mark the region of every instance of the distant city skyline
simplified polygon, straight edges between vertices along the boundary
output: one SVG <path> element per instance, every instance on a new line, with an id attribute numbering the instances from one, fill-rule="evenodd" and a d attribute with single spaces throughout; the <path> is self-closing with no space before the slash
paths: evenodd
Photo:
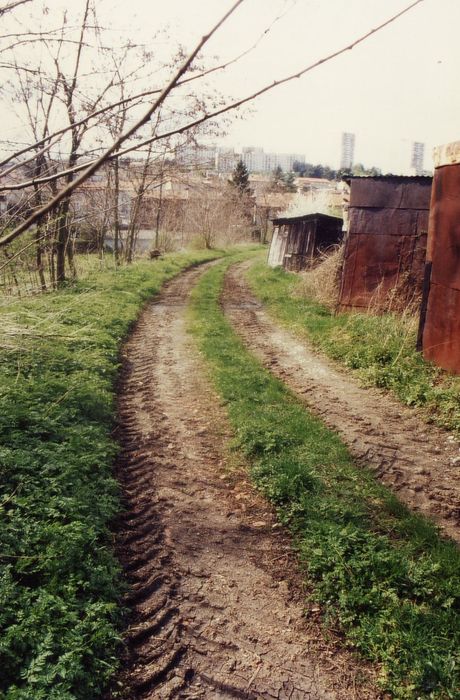
<path id="1" fill-rule="evenodd" d="M 237 115 L 228 113 L 229 119 L 218 124 L 224 133 L 221 146 L 240 149 L 247 144 L 254 144 L 268 153 L 305 153 L 307 162 L 322 163 L 335 169 L 340 167 L 340 140 L 342 132 L 356 134 L 354 161 L 368 167 L 375 166 L 386 172 L 412 174 L 411 151 L 413 142 L 425 143 L 425 168 L 431 170 L 433 148 L 459 139 L 460 92 L 456 89 L 460 56 L 457 28 L 460 24 L 460 0 L 425 1 L 355 48 L 316 68 L 301 78 L 277 87 L 250 103 Z M 229 65 L 207 76 L 205 85 L 219 97 L 237 100 L 323 59 L 349 45 L 407 5 L 406 0 L 308 0 L 252 0 L 243 4 L 203 50 L 202 65 Z M 156 54 L 151 64 L 170 62 L 180 46 L 187 53 L 230 5 L 230 0 L 200 0 L 198 13 L 194 3 L 176 0 L 163 3 L 140 0 L 128 5 L 124 0 L 97 0 L 99 21 L 110 28 L 114 44 L 121 46 L 133 41 Z M 6 90 L 0 102 L 5 142 L 23 142 L 24 120 L 17 107 L 8 102 Z M 83 6 L 83 1 L 53 0 L 48 13 L 57 18 L 64 9 L 70 16 Z M 40 8 L 33 3 L 22 8 L 23 15 L 40 14 Z"/>
<path id="2" fill-rule="evenodd" d="M 341 138 L 337 143 L 337 160 L 339 167 L 331 169 L 327 162 L 316 161 L 299 152 L 286 153 L 274 152 L 266 152 L 262 146 L 257 145 L 244 145 L 238 148 L 231 146 L 222 146 L 220 142 L 196 144 L 180 149 L 176 156 L 179 162 L 185 163 L 220 172 L 231 172 L 239 160 L 243 162 L 249 172 L 270 173 L 279 167 L 285 172 L 293 171 L 295 162 L 302 166 L 323 166 L 331 171 L 356 169 L 358 176 L 371 169 L 381 171 L 375 164 L 363 164 L 354 160 L 354 151 L 356 140 L 355 134 L 348 132 L 343 132 Z M 417 167 L 423 170 L 417 174 L 427 173 L 423 168 L 423 151 L 421 161 Z M 414 152 L 412 148 L 410 164 L 413 169 Z"/>

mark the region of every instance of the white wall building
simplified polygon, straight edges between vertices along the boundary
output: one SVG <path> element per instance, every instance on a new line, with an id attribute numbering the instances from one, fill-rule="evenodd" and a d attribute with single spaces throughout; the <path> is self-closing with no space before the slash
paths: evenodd
<path id="1" fill-rule="evenodd" d="M 242 161 L 250 172 L 271 172 L 280 166 L 284 172 L 288 172 L 292 171 L 295 160 L 304 164 L 305 160 L 305 155 L 296 153 L 283 154 L 277 153 L 265 153 L 262 148 L 249 146 L 242 149 Z"/>

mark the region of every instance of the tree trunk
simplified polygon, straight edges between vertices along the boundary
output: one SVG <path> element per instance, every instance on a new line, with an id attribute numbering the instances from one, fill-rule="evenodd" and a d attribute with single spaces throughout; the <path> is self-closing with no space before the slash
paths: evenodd
<path id="1" fill-rule="evenodd" d="M 70 232 L 68 222 L 70 201 L 67 197 L 62 203 L 60 207 L 57 219 L 57 229 L 55 245 L 56 255 L 56 282 L 58 286 L 62 285 L 66 280 L 66 258 L 70 237 Z"/>
<path id="2" fill-rule="evenodd" d="M 163 171 L 161 171 L 161 178 L 159 192 L 159 198 L 157 212 L 156 220 L 155 239 L 155 249 L 159 249 L 159 234 L 161 219 L 162 198 L 163 180 Z"/>
<path id="3" fill-rule="evenodd" d="M 75 246 L 74 243 L 74 239 L 72 235 L 72 231 L 70 227 L 68 227 L 68 231 L 67 240 L 66 250 L 67 258 L 72 279 L 75 280 L 77 279 L 77 271 L 75 263 L 74 250 Z"/>
<path id="4" fill-rule="evenodd" d="M 47 289 L 46 281 L 44 272 L 43 261 L 43 247 L 42 240 L 44 236 L 44 232 L 45 228 L 40 220 L 37 226 L 35 237 L 36 241 L 36 266 L 40 282 L 40 286 L 42 291 L 46 291 Z"/>
<path id="5" fill-rule="evenodd" d="M 114 163 L 114 236 L 114 257 L 116 266 L 118 266 L 120 261 L 119 244 L 120 221 L 119 220 L 119 196 L 120 192 L 119 173 L 119 163 L 118 158 L 115 158 Z"/>
<path id="6" fill-rule="evenodd" d="M 134 207 L 130 219 L 130 224 L 129 226 L 126 244 L 126 262 L 131 263 L 134 255 L 134 251 L 136 235 L 135 236 L 136 230 L 137 220 L 140 207 L 141 197 L 140 193 L 135 198 Z"/>

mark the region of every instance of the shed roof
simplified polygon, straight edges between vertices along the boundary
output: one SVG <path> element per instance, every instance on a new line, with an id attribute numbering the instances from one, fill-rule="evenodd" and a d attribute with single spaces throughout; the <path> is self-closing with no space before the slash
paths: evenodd
<path id="1" fill-rule="evenodd" d="M 340 222 L 343 220 L 339 217 L 333 216 L 318 212 L 299 216 L 290 216 L 274 218 L 273 217 L 272 222 L 276 225 L 285 225 L 285 224 L 302 222 L 311 221 L 319 219 L 325 221 L 331 221 Z"/>
<path id="2" fill-rule="evenodd" d="M 390 182 L 394 181 L 403 183 L 404 182 L 415 182 L 424 184 L 432 181 L 432 176 L 424 176 L 420 175 L 416 176 L 394 175 L 363 176 L 354 176 L 352 175 L 341 178 L 341 179 L 349 184 L 353 180 L 360 180 L 385 181 Z"/>

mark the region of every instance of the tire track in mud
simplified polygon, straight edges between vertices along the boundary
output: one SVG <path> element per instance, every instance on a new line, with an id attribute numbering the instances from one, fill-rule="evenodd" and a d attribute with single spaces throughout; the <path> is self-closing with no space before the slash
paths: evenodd
<path id="1" fill-rule="evenodd" d="M 332 429 L 338 432 L 358 462 L 368 467 L 409 506 L 435 521 L 445 533 L 460 543 L 460 452 L 458 439 L 437 427 L 426 424 L 417 412 L 402 405 L 383 392 L 358 386 L 356 382 L 308 348 L 307 344 L 274 323 L 250 290 L 243 274 L 250 264 L 246 262 L 231 267 L 226 276 L 222 300 L 227 316 L 248 347 L 253 351 L 270 371 L 284 382 Z"/>
<path id="2" fill-rule="evenodd" d="M 380 697 L 368 681 L 356 681 L 371 674 L 348 653 L 322 639 L 314 611 L 306 624 L 299 586 L 290 586 L 284 580 L 291 567 L 290 543 L 276 524 L 268 505 L 254 492 L 243 476 L 226 476 L 222 444 L 229 435 L 222 407 L 204 377 L 200 362 L 186 333 L 185 312 L 189 291 L 207 265 L 188 271 L 168 284 L 159 298 L 147 306 L 124 348 L 119 398 L 119 438 L 122 448 L 117 465 L 126 507 L 117 532 L 118 551 L 130 588 L 125 602 L 131 610 L 120 682 L 126 699 L 252 699 L 329 700 Z"/>

